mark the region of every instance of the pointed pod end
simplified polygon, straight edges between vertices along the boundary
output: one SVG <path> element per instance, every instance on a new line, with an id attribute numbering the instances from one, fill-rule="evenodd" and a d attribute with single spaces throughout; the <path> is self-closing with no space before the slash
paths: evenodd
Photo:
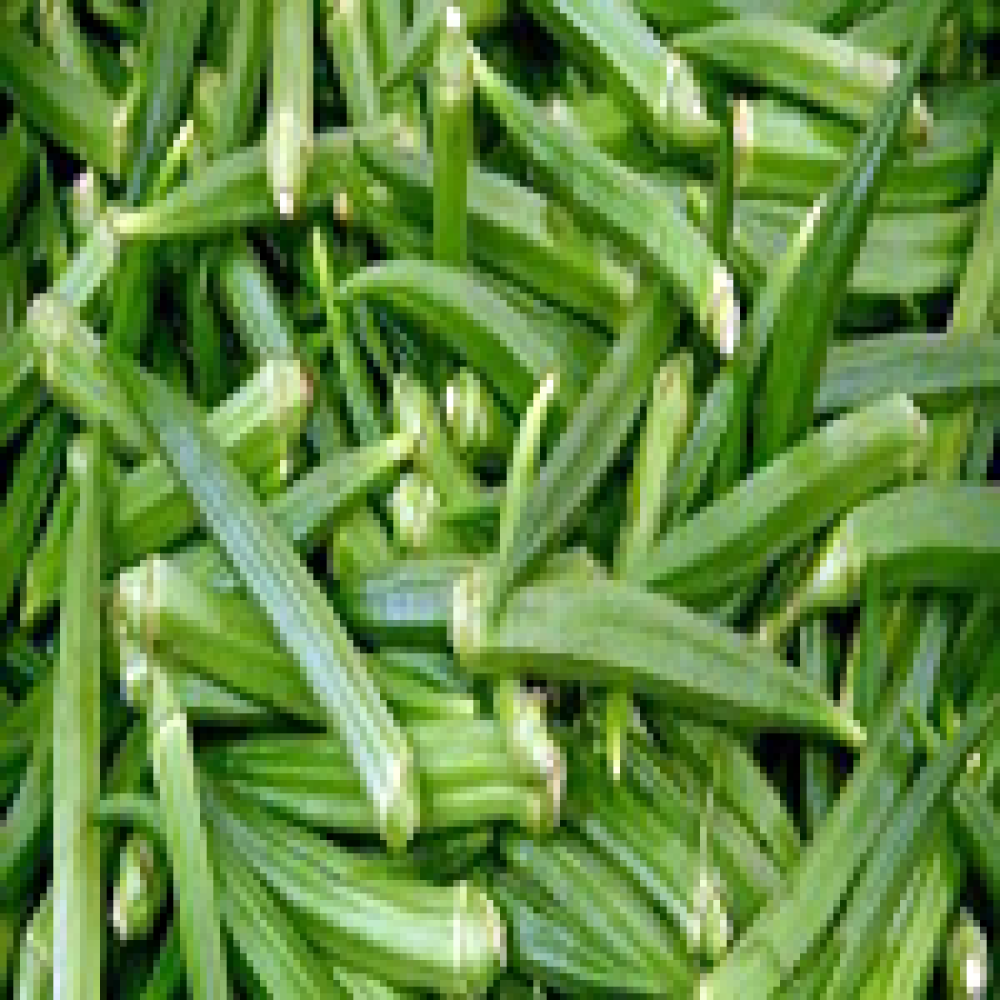
<path id="1" fill-rule="evenodd" d="M 295 211 L 295 201 L 294 194 L 290 189 L 284 188 L 278 192 L 277 199 L 279 214 L 282 218 L 293 218 Z"/>

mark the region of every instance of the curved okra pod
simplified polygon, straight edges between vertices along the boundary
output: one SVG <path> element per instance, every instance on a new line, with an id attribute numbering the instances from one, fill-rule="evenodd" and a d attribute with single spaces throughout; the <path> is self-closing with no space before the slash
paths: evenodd
<path id="1" fill-rule="evenodd" d="M 952 482 L 914 484 L 882 495 L 851 511 L 834 531 L 806 581 L 768 631 L 781 634 L 802 615 L 815 610 L 852 603 L 869 570 L 879 571 L 884 588 L 934 587 L 961 590 L 994 586 L 1000 579 L 1000 489 L 994 486 Z"/>
<path id="2" fill-rule="evenodd" d="M 483 572 L 475 571 L 456 583 L 451 624 L 451 642 L 469 671 L 495 676 L 531 674 L 560 679 L 568 677 L 600 684 L 626 683 L 640 693 L 685 711 L 757 729 L 780 728 L 812 732 L 856 747 L 864 744 L 864 734 L 856 722 L 829 702 L 819 689 L 762 646 L 639 587 L 598 577 L 582 582 L 566 579 L 523 586 L 511 595 L 499 616 L 491 621 L 485 617 Z"/>
<path id="3" fill-rule="evenodd" d="M 897 394 L 824 426 L 733 489 L 713 504 L 667 533 L 630 567 L 630 578 L 696 605 L 721 598 L 729 591 L 756 580 L 776 558 L 879 489 L 913 473 L 924 459 L 929 432 L 924 418 L 907 398 Z"/>
<path id="4" fill-rule="evenodd" d="M 332 842 L 250 806 L 213 785 L 210 813 L 213 840 L 239 853 L 246 863 L 300 917 L 300 924 L 322 953 L 351 970 L 366 972 L 404 988 L 437 989 L 459 996 L 474 995 L 487 987 L 496 970 L 504 965 L 506 951 L 505 928 L 487 897 L 471 886 L 436 887 L 393 873 L 382 860 L 363 861 Z"/>
<path id="5" fill-rule="evenodd" d="M 481 265 L 513 279 L 547 299 L 560 303 L 565 309 L 591 317 L 605 326 L 614 327 L 636 295 L 636 277 L 597 239 L 577 228 L 557 203 L 499 173 L 489 172 L 474 162 L 469 164 L 467 200 L 470 254 Z M 408 148 L 398 137 L 396 142 L 361 140 L 360 155 L 374 179 L 372 201 L 404 209 L 430 226 L 433 215 L 433 164 L 428 154 Z"/>
<path id="6" fill-rule="evenodd" d="M 739 308 L 730 271 L 713 253 L 706 240 L 658 187 L 583 141 L 573 130 L 548 121 L 524 96 L 515 90 L 475 51 L 473 61 L 477 87 L 497 115 L 501 117 L 517 143 L 576 208 L 610 234 L 648 258 L 658 272 L 676 289 L 724 358 L 732 355 L 740 338 Z"/>
<path id="7" fill-rule="evenodd" d="M 898 62 L 856 47 L 852 42 L 793 22 L 762 14 L 745 16 L 672 37 L 672 43 L 682 54 L 715 64 L 729 73 L 786 93 L 854 123 L 866 126 L 874 117 L 879 101 L 899 70 Z M 911 138 L 920 141 L 930 129 L 930 113 L 921 98 L 915 94 L 908 129 Z"/>
<path id="8" fill-rule="evenodd" d="M 468 178 L 473 151 L 472 111 L 473 83 L 468 39 L 462 7 L 450 4 L 445 11 L 445 20 L 435 67 L 433 102 L 433 155 L 434 169 L 433 192 L 433 239 L 434 259 L 457 268 L 465 267 L 467 260 L 468 230 L 467 222 Z"/>
<path id="9" fill-rule="evenodd" d="M 129 941 L 144 938 L 152 929 L 162 910 L 167 898 L 168 876 L 156 845 L 142 834 L 132 834 L 127 840 L 120 854 L 118 872 L 112 894 L 112 923 L 119 941 Z"/>
<path id="10" fill-rule="evenodd" d="M 327 598 L 280 530 L 261 508 L 252 491 L 208 433 L 196 409 L 154 377 L 119 357 L 114 364 L 135 406 L 156 436 L 164 455 L 184 483 L 200 515 L 271 622 L 285 647 L 292 653 L 334 728 L 341 734 L 356 765 L 387 843 L 398 848 L 411 838 L 418 821 L 417 790 L 409 746 L 372 681 L 363 656 L 344 629 Z"/>
<path id="11" fill-rule="evenodd" d="M 266 138 L 268 179 L 274 200 L 282 217 L 291 217 L 302 204 L 313 145 L 313 3 L 309 0 L 274 0 L 272 4 L 271 57 L 268 95 L 268 109 Z"/>

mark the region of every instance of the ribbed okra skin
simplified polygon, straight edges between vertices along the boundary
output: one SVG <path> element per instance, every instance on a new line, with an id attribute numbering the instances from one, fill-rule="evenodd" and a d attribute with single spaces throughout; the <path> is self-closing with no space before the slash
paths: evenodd
<path id="1" fill-rule="evenodd" d="M 419 808 L 410 748 L 373 684 L 362 655 L 342 626 L 328 600 L 286 540 L 262 510 L 250 488 L 210 438 L 202 420 L 193 407 L 152 376 L 118 358 L 114 363 L 135 405 L 158 438 L 165 456 L 183 481 L 201 515 L 303 671 L 333 725 L 342 736 L 357 767 L 386 841 L 400 847 L 409 840 L 418 822 Z"/>

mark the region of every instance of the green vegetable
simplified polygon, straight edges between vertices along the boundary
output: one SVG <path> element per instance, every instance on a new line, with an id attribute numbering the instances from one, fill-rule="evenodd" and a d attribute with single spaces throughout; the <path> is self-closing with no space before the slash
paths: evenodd
<path id="1" fill-rule="evenodd" d="M 112 923 L 119 940 L 126 941 L 142 938 L 150 933 L 166 901 L 168 883 L 163 860 L 158 854 L 156 846 L 142 835 L 134 834 L 127 841 L 120 854 L 119 867 L 112 898 Z"/>

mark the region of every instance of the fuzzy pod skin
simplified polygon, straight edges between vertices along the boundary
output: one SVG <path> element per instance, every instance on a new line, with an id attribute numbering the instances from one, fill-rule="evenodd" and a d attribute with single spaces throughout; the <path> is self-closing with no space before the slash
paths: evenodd
<path id="1" fill-rule="evenodd" d="M 272 7 L 271 53 L 266 141 L 269 184 L 280 215 L 285 218 L 293 216 L 302 202 L 313 143 L 313 3 L 308 0 L 274 0 Z"/>
<path id="2" fill-rule="evenodd" d="M 186 486 L 200 514 L 267 615 L 283 643 L 296 658 L 334 728 L 343 736 L 357 765 L 387 842 L 399 848 L 411 838 L 418 820 L 417 788 L 408 744 L 371 679 L 363 655 L 353 643 L 324 594 L 288 542 L 263 510 L 250 488 L 212 439 L 194 408 L 157 379 L 120 358 L 115 363 L 134 403 L 157 436 L 164 454 Z"/>
<path id="3" fill-rule="evenodd" d="M 467 209 L 468 172 L 473 150 L 472 117 L 473 82 L 471 60 L 462 10 L 459 6 L 446 6 L 444 27 L 436 61 L 433 100 L 434 141 L 433 146 L 434 172 L 433 188 L 434 208 L 433 234 L 435 259 L 460 269 L 466 265 L 468 240 Z"/>
<path id="4" fill-rule="evenodd" d="M 707 716 L 758 729 L 775 728 L 810 731 L 855 747 L 864 744 L 864 736 L 858 724 L 832 705 L 818 689 L 762 647 L 641 588 L 616 581 L 595 578 L 583 583 L 559 580 L 522 587 L 511 595 L 500 617 L 491 622 L 484 619 L 484 585 L 480 574 L 473 573 L 456 584 L 452 614 L 451 643 L 472 672 L 502 677 L 524 673 L 553 677 L 584 676 L 596 683 L 626 682 L 639 693 Z M 611 606 L 616 610 L 612 620 L 606 614 Z"/>
<path id="5" fill-rule="evenodd" d="M 728 494 L 667 534 L 632 567 L 630 577 L 682 600 L 703 604 L 754 579 L 780 555 L 868 497 L 873 492 L 913 473 L 923 460 L 929 434 L 925 419 L 906 397 L 896 395 L 826 425 L 731 490 Z M 729 536 L 720 545 L 714 539 Z"/>

